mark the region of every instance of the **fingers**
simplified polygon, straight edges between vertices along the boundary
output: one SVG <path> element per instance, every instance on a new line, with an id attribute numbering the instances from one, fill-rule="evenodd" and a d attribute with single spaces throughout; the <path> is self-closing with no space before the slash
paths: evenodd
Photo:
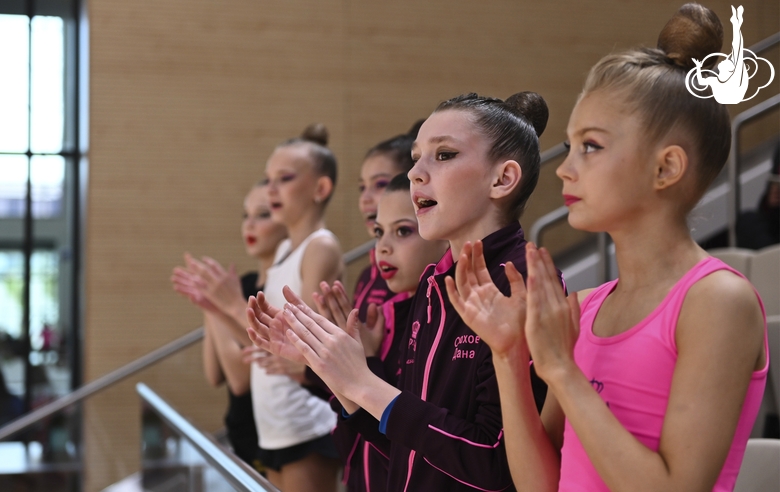
<path id="1" fill-rule="evenodd" d="M 351 301 L 342 283 L 337 280 L 334 284 L 333 289 L 332 289 L 335 297 L 338 302 L 341 309 L 342 313 L 348 313 L 352 311 L 353 306 Z"/>
<path id="2" fill-rule="evenodd" d="M 263 350 L 270 351 L 270 341 L 264 338 L 250 325 L 247 329 L 247 333 L 254 346 Z"/>
<path id="3" fill-rule="evenodd" d="M 552 257 L 547 249 L 543 247 L 539 249 L 540 256 L 547 272 L 547 276 L 557 282 L 558 277 L 556 269 L 553 262 Z"/>
<path id="4" fill-rule="evenodd" d="M 346 327 L 348 314 L 351 310 L 351 306 L 346 312 L 342 310 L 341 306 L 336 298 L 336 296 L 333 289 L 328 288 L 324 293 L 327 304 L 333 316 L 334 323 L 340 327 Z"/>
<path id="5" fill-rule="evenodd" d="M 302 339 L 298 336 L 294 330 L 288 329 L 285 333 L 285 335 L 292 345 L 302 354 L 309 366 L 313 369 L 320 366 L 321 360 L 316 352 Z"/>
<path id="6" fill-rule="evenodd" d="M 269 317 L 273 318 L 277 316 L 281 311 L 280 309 L 270 304 L 265 297 L 265 296 L 260 290 L 255 297 L 258 308 L 264 313 L 266 313 Z"/>
<path id="7" fill-rule="evenodd" d="M 473 247 L 472 264 L 473 262 L 474 273 L 480 286 L 488 283 L 492 284 L 493 282 L 488 270 L 486 264 L 483 252 L 483 246 L 482 241 L 476 241 Z"/>
<path id="8" fill-rule="evenodd" d="M 378 316 L 378 308 L 376 304 L 370 303 L 367 309 L 366 321 L 366 325 L 370 327 L 375 327 Z"/>
<path id="9" fill-rule="evenodd" d="M 362 324 L 359 319 L 358 314 L 358 310 L 356 309 L 351 311 L 347 319 L 346 326 L 346 333 L 353 338 L 362 344 L 360 333 L 360 328 Z"/>
<path id="10" fill-rule="evenodd" d="M 267 351 L 259 347 L 253 345 L 253 346 L 244 347 L 241 352 L 242 352 L 242 361 L 248 364 L 265 357 L 268 353 Z"/>
<path id="11" fill-rule="evenodd" d="M 575 293 L 568 295 L 567 301 L 570 307 L 571 325 L 573 329 L 575 336 L 575 340 L 577 340 L 579 336 L 580 328 L 580 317 L 581 313 L 578 295 Z"/>
<path id="12" fill-rule="evenodd" d="M 525 301 L 527 294 L 525 282 L 522 276 L 515 267 L 513 263 L 510 261 L 505 264 L 505 273 L 510 284 L 510 294 L 513 298 L 516 295 Z"/>
<path id="13" fill-rule="evenodd" d="M 316 292 L 312 292 L 312 298 L 319 314 L 324 317 L 333 322 L 333 316 L 323 296 Z"/>
<path id="14" fill-rule="evenodd" d="M 457 297 L 462 300 L 468 298 L 473 289 L 477 284 L 476 280 L 468 254 L 464 253 L 460 257 L 455 270 L 455 277 L 452 281 L 452 290 Z M 453 294 L 449 294 L 449 289 L 448 294 L 452 300 Z M 445 286 L 448 285 L 445 278 Z"/>
<path id="15" fill-rule="evenodd" d="M 283 294 L 285 298 L 290 304 L 295 305 L 301 305 L 305 304 L 303 300 L 291 289 L 286 284 L 283 288 Z"/>
<path id="16" fill-rule="evenodd" d="M 445 286 L 447 294 L 451 304 L 461 318 L 465 320 L 466 319 L 466 308 L 465 303 L 459 291 L 463 289 L 456 288 L 455 280 L 448 276 L 449 277 L 445 277 Z M 457 269 L 460 268 L 460 261 L 456 268 L 456 275 L 458 274 Z"/>
<path id="17" fill-rule="evenodd" d="M 325 331 L 316 323 L 295 306 L 289 304 L 285 306 L 283 314 L 285 320 L 292 331 L 294 331 L 298 338 L 304 342 L 314 350 L 318 354 L 322 351 L 323 345 L 323 341 L 330 335 Z"/>

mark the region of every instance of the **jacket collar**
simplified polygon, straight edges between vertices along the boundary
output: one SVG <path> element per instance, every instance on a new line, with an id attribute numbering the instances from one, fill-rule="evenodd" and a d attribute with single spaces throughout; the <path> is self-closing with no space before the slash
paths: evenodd
<path id="1" fill-rule="evenodd" d="M 508 225 L 490 234 L 486 237 L 482 239 L 484 256 L 489 269 L 492 263 L 491 259 L 496 258 L 499 253 L 509 246 L 520 244 L 524 242 L 524 234 L 519 222 L 513 221 Z M 435 266 L 434 275 L 438 275 L 447 273 L 454 268 L 455 262 L 452 256 L 451 249 L 448 249 L 440 261 Z"/>

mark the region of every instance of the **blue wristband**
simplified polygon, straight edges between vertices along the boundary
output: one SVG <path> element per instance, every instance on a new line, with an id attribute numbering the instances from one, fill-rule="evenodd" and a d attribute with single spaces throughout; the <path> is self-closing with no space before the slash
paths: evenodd
<path id="1" fill-rule="evenodd" d="M 393 407 L 397 400 L 400 394 L 394 398 L 387 406 L 384 410 L 379 424 L 379 430 L 381 433 L 386 435 L 386 430 L 389 417 Z"/>

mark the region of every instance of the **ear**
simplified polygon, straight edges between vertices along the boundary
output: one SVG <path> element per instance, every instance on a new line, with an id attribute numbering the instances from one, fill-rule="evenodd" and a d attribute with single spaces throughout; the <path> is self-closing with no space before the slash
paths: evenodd
<path id="1" fill-rule="evenodd" d="M 518 186 L 522 177 L 522 170 L 518 162 L 514 160 L 507 160 L 495 166 L 493 173 L 493 180 L 490 191 L 490 198 L 495 199 L 500 199 L 510 195 Z"/>
<path id="2" fill-rule="evenodd" d="M 689 164 L 687 153 L 680 145 L 670 145 L 662 149 L 659 153 L 656 162 L 655 171 L 653 180 L 655 189 L 660 191 L 666 189 L 680 181 L 687 171 Z"/>
<path id="3" fill-rule="evenodd" d="M 334 188 L 332 180 L 326 176 L 322 176 L 318 178 L 314 198 L 315 203 L 323 203 L 331 194 Z"/>

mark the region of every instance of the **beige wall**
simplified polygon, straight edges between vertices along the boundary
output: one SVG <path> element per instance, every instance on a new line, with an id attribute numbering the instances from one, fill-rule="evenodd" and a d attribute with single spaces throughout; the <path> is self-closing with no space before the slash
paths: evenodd
<path id="1" fill-rule="evenodd" d="M 93 379 L 198 326 L 199 314 L 170 290 L 168 275 L 186 250 L 249 268 L 238 235 L 241 200 L 251 183 L 261 175 L 265 158 L 278 141 L 296 135 L 309 122 L 322 121 L 331 129 L 333 147 L 340 163 L 340 183 L 327 217 L 346 251 L 367 239 L 357 213 L 355 184 L 362 155 L 372 143 L 406 130 L 414 120 L 428 115 L 440 100 L 469 90 L 502 97 L 521 90 L 539 91 L 548 101 L 552 115 L 541 145 L 546 149 L 562 140 L 567 119 L 588 67 L 609 51 L 639 44 L 653 45 L 661 27 L 679 5 L 678 1 L 462 1 L 341 2 L 300 0 L 211 2 L 203 0 L 92 0 L 88 2 L 90 26 L 90 164 L 87 214 L 85 364 L 86 380 Z M 99 490 L 139 468 L 139 403 L 129 382 L 86 405 L 87 490 Z M 224 390 L 209 389 L 203 380 L 197 347 L 140 376 L 205 430 L 219 429 L 225 402 Z M 780 29 L 777 1 L 745 1 L 745 36 L 747 46 Z M 560 189 L 551 167 L 545 171 L 524 222 L 528 227 L 536 217 L 561 204 Z M 706 2 L 728 23 L 729 1 Z M 767 130 L 777 133 L 776 118 Z M 772 60 L 780 68 L 776 49 Z"/>

